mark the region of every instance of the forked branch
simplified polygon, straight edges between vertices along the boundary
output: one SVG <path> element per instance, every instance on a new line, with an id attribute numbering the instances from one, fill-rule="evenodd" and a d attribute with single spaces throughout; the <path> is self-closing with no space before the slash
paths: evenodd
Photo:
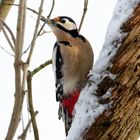
<path id="1" fill-rule="evenodd" d="M 32 122 L 32 119 L 30 119 L 27 124 L 27 125 L 20 136 L 17 138 L 21 140 L 26 140 L 27 133 L 29 129 Z M 37 110 L 35 113 L 35 117 L 38 113 L 38 112 Z"/>
<path id="2" fill-rule="evenodd" d="M 28 71 L 27 81 L 28 93 L 28 98 L 29 110 L 31 117 L 32 124 L 34 133 L 34 136 L 35 140 L 39 140 L 39 134 L 37 125 L 35 117 L 35 113 L 33 105 L 32 92 L 32 75 L 30 71 Z"/>
<path id="3" fill-rule="evenodd" d="M 17 27 L 17 31 L 15 45 L 15 99 L 13 111 L 9 127 L 5 140 L 12 140 L 14 136 L 18 126 L 20 119 L 21 111 L 22 109 L 24 96 L 23 91 L 21 85 L 22 72 L 21 74 L 22 66 L 22 62 L 21 57 L 23 45 L 24 39 L 25 20 L 26 6 L 26 0 L 20 0 L 18 15 Z"/>

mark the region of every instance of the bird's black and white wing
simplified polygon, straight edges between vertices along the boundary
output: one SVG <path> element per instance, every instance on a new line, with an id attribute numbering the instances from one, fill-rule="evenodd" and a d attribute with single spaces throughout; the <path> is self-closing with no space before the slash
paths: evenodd
<path id="1" fill-rule="evenodd" d="M 60 45 L 56 42 L 54 46 L 53 55 L 53 67 L 55 75 L 55 79 L 56 93 L 56 101 L 58 101 L 62 100 L 63 94 L 63 83 L 62 81 L 63 75 L 62 71 L 63 61 L 60 50 Z"/>

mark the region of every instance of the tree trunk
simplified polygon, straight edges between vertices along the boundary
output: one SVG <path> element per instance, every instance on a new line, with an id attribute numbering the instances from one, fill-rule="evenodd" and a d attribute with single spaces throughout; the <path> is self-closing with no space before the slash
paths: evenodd
<path id="1" fill-rule="evenodd" d="M 104 78 L 99 85 L 98 91 L 97 89 L 98 96 L 100 96 L 104 95 L 109 88 L 113 88 L 112 95 L 108 100 L 101 100 L 100 102 L 103 104 L 111 101 L 112 102 L 112 106 L 110 110 L 104 111 L 104 113 L 100 115 L 88 130 L 84 136 L 84 140 L 138 140 L 138 138 L 140 134 L 140 4 L 134 11 L 133 15 L 127 22 L 123 24 L 122 29 L 123 32 L 127 32 L 128 34 L 123 40 L 119 49 L 114 57 L 112 61 L 112 67 L 107 69 L 108 70 L 112 73 L 116 75 L 117 75 L 115 79 L 116 80 L 112 80 L 108 77 Z"/>

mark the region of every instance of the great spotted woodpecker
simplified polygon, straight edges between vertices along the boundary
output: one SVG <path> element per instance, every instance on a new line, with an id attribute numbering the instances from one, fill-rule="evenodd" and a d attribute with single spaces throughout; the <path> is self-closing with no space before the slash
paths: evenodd
<path id="1" fill-rule="evenodd" d="M 46 21 L 47 23 L 50 27 L 55 35 L 57 39 L 57 41 L 54 46 L 53 53 L 53 69 L 55 74 L 56 84 L 56 100 L 60 102 L 59 109 L 59 120 L 62 116 L 62 118 L 65 123 L 65 127 L 66 135 L 67 135 L 70 128 L 74 116 L 72 112 L 73 112 L 74 106 L 78 99 L 81 89 L 84 87 L 88 77 L 89 70 L 92 69 L 93 61 L 93 52 L 90 44 L 87 39 L 80 34 L 75 23 L 71 18 L 64 16 L 60 16 L 50 20 L 52 19 L 47 19 Z"/>

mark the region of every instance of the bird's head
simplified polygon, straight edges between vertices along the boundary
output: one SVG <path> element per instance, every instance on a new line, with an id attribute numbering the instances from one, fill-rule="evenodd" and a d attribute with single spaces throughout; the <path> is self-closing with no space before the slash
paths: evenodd
<path id="1" fill-rule="evenodd" d="M 63 16 L 59 16 L 53 19 L 47 19 L 46 22 L 51 28 L 53 32 L 56 36 L 57 38 L 61 36 L 62 35 L 71 36 L 76 38 L 78 36 L 78 32 L 76 24 L 70 17 Z"/>

